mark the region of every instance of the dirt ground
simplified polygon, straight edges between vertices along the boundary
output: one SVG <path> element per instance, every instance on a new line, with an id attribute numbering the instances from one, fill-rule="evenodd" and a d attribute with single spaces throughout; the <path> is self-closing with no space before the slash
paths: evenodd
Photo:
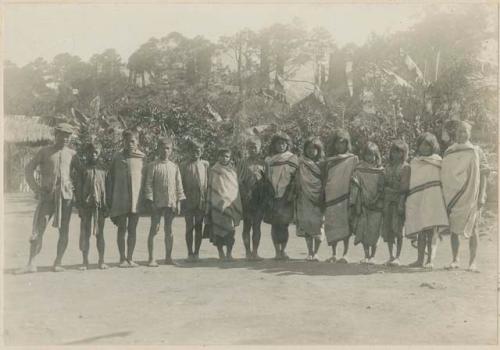
<path id="1" fill-rule="evenodd" d="M 52 227 L 48 229 L 38 262 L 41 272 L 28 275 L 13 275 L 13 270 L 27 263 L 28 241 L 35 202 L 30 195 L 7 195 L 5 204 L 4 317 L 4 341 L 6 345 L 119 344 L 129 345 L 142 344 L 196 345 L 315 344 L 497 344 L 497 235 L 496 216 L 484 215 L 485 224 L 481 235 L 479 265 L 482 273 L 471 273 L 461 269 L 452 273 L 442 269 L 450 260 L 449 238 L 444 238 L 437 255 L 437 267 L 434 271 L 359 265 L 363 249 L 359 246 L 352 247 L 349 255 L 353 263 L 347 265 L 305 262 L 305 242 L 295 236 L 293 227 L 289 248 L 290 262 L 274 262 L 269 226 L 264 225 L 260 253 L 266 260 L 259 262 L 246 262 L 239 230 L 235 247 L 236 263 L 218 263 L 216 248 L 204 240 L 201 252 L 202 262 L 195 264 L 185 263 L 184 220 L 178 217 L 174 222 L 174 255 L 177 265 L 154 268 L 119 269 L 115 266 L 118 259 L 115 229 L 110 221 L 106 223 L 106 260 L 114 267 L 104 271 L 94 268 L 85 272 L 79 271 L 80 255 L 78 244 L 79 219 L 75 214 L 72 219 L 69 246 L 63 262 L 69 270 L 62 273 L 49 272 L 55 253 L 57 233 Z M 149 219 L 141 218 L 139 226 L 135 260 L 143 262 L 147 259 L 146 242 Z M 401 261 L 406 264 L 416 259 L 416 250 L 405 240 Z M 383 263 L 388 257 L 386 245 L 381 241 L 377 255 L 378 262 Z M 467 242 L 463 242 L 460 259 L 465 268 L 468 256 Z M 160 234 L 155 242 L 159 260 L 163 256 L 163 243 Z M 323 260 L 330 255 L 329 247 L 322 245 L 320 255 Z M 95 243 L 93 239 L 91 259 L 96 262 Z"/>

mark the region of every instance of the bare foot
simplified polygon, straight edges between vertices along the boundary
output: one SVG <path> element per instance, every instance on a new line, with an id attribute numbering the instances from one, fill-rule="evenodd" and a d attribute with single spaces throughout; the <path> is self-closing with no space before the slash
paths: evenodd
<path id="1" fill-rule="evenodd" d="M 290 258 L 287 254 L 287 253 L 283 251 L 281 254 L 282 260 L 289 260 Z"/>
<path id="2" fill-rule="evenodd" d="M 28 265 L 25 267 L 21 268 L 17 270 L 16 270 L 14 274 L 18 275 L 21 274 L 36 273 L 37 271 L 37 267 L 34 265 Z"/>
<path id="3" fill-rule="evenodd" d="M 232 255 L 227 255 L 225 260 L 228 262 L 234 262 L 235 260 Z"/>
<path id="4" fill-rule="evenodd" d="M 408 264 L 408 267 L 413 268 L 421 268 L 423 267 L 423 263 L 416 261 L 410 264 Z"/>
<path id="5" fill-rule="evenodd" d="M 79 268 L 80 271 L 84 271 L 88 270 L 88 266 L 87 265 L 83 265 L 80 267 Z"/>
<path id="6" fill-rule="evenodd" d="M 344 256 L 338 260 L 338 264 L 339 263 L 347 264 L 348 262 L 347 258 Z"/>
<path id="7" fill-rule="evenodd" d="M 449 264 L 449 265 L 444 268 L 447 270 L 452 270 L 457 269 L 459 268 L 459 264 L 458 261 L 453 261 L 453 262 Z"/>
<path id="8" fill-rule="evenodd" d="M 129 260 L 128 262 L 130 267 L 133 268 L 140 266 L 135 262 L 133 260 Z"/>
<path id="9" fill-rule="evenodd" d="M 65 270 L 62 266 L 58 265 L 54 265 L 56 266 L 53 266 L 53 271 L 56 272 L 64 272 Z"/>
<path id="10" fill-rule="evenodd" d="M 479 273 L 480 271 L 475 263 L 471 264 L 467 270 L 468 271 L 470 272 Z"/>
<path id="11" fill-rule="evenodd" d="M 434 267 L 433 263 L 431 262 L 429 262 L 425 264 L 424 268 L 429 269 L 433 269 Z"/>
<path id="12" fill-rule="evenodd" d="M 107 264 L 103 263 L 99 263 L 99 269 L 104 270 L 108 269 L 109 267 Z"/>
<path id="13" fill-rule="evenodd" d="M 164 264 L 167 265 L 175 265 L 174 261 L 170 258 L 166 258 L 164 261 Z"/>
<path id="14" fill-rule="evenodd" d="M 325 262 L 330 263 L 335 263 L 337 260 L 336 256 L 333 256 L 331 257 L 326 260 L 325 261 Z"/>
<path id="15" fill-rule="evenodd" d="M 130 264 L 126 261 L 123 261 L 119 263 L 119 267 L 122 268 L 130 268 Z"/>
<path id="16" fill-rule="evenodd" d="M 253 253 L 252 255 L 252 259 L 255 261 L 261 261 L 264 259 L 257 254 L 258 253 Z"/>
<path id="17" fill-rule="evenodd" d="M 158 263 L 156 261 L 152 260 L 150 260 L 147 265 L 149 267 L 158 267 Z"/>

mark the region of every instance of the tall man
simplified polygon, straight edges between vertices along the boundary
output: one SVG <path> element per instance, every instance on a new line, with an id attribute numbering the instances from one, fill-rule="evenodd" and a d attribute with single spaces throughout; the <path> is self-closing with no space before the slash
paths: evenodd
<path id="1" fill-rule="evenodd" d="M 26 180 L 29 186 L 35 193 L 39 201 L 34 216 L 32 234 L 30 238 L 30 253 L 28 265 L 19 273 L 36 272 L 35 257 L 41 252 L 43 236 L 50 218 L 53 218 L 52 226 L 59 229 L 59 237 L 57 245 L 57 253 L 53 268 L 55 272 L 64 271 L 61 262 L 68 243 L 68 237 L 74 191 L 72 178 L 78 167 L 76 152 L 68 147 L 73 130 L 71 124 L 61 123 L 55 127 L 55 140 L 54 144 L 42 148 L 28 164 L 25 169 Z M 35 180 L 34 172 L 38 166 L 40 171 L 40 179 L 39 183 Z"/>

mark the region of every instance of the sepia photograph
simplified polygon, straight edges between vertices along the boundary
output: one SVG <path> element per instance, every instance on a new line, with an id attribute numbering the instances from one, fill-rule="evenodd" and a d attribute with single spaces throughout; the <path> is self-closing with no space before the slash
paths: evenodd
<path id="1" fill-rule="evenodd" d="M 187 346 L 392 346 L 498 346 L 499 243 L 498 238 L 499 2 L 314 2 L 184 2 L 12 1 L 2 2 L 3 200 L 2 346 L 8 347 Z"/>

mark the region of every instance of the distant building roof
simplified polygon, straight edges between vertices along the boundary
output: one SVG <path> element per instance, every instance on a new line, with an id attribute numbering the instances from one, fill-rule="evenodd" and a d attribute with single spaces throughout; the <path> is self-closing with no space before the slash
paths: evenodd
<path id="1" fill-rule="evenodd" d="M 40 122 L 40 117 L 32 117 L 21 115 L 4 115 L 4 140 L 8 143 L 21 143 L 25 142 L 30 143 L 34 143 L 52 140 L 53 136 L 52 128 Z"/>

